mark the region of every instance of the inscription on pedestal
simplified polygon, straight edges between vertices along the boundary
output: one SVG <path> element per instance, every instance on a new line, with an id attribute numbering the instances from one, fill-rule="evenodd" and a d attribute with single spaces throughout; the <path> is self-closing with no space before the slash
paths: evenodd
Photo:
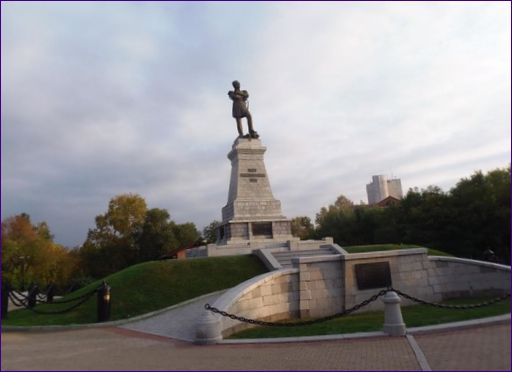
<path id="1" fill-rule="evenodd" d="M 264 178 L 265 176 L 265 174 L 251 173 L 242 173 L 241 172 L 240 177 L 248 177 L 255 178 L 253 177 Z"/>

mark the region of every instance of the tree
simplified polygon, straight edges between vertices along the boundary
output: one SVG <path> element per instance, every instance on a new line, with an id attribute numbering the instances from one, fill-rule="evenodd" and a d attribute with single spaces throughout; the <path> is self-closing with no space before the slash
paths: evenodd
<path id="1" fill-rule="evenodd" d="M 311 239 L 314 235 L 314 226 L 312 223 L 310 218 L 306 216 L 300 216 L 294 217 L 291 221 L 291 230 L 293 236 L 298 237 L 302 240 Z"/>
<path id="2" fill-rule="evenodd" d="M 488 248 L 492 249 L 501 260 L 506 263 L 510 263 L 510 166 L 506 169 L 497 169 L 489 172 L 485 175 L 481 172 L 475 172 L 471 177 L 462 179 L 457 184 L 451 191 L 450 206 L 452 211 L 451 222 L 455 228 L 450 235 L 450 242 L 454 251 L 476 258 L 481 258 L 483 251 Z"/>
<path id="3" fill-rule="evenodd" d="M 80 250 L 80 254 L 86 272 L 94 277 L 101 277 L 117 271 L 123 268 L 138 262 L 138 249 L 135 238 L 140 235 L 146 216 L 147 209 L 145 200 L 140 196 L 136 194 L 122 194 L 111 199 L 109 203 L 108 210 L 105 214 L 96 216 L 96 228 L 89 230 L 87 238 Z"/>
<path id="4" fill-rule="evenodd" d="M 46 221 L 33 226 L 29 215 L 24 213 L 8 218 L 2 222 L 2 277 L 16 287 L 24 289 L 31 283 L 36 283 L 41 287 L 45 287 L 51 283 L 61 286 L 66 285 L 76 268 L 76 261 L 69 255 L 69 251 L 64 247 L 53 242 L 53 238 Z"/>
<path id="5" fill-rule="evenodd" d="M 335 242 L 341 245 L 351 244 L 353 241 L 354 219 L 354 205 L 349 199 L 342 195 L 340 195 L 336 200 L 334 204 L 329 205 L 328 208 L 322 207 L 319 213 L 317 213 L 315 221 L 317 225 L 315 233 L 316 237 L 332 236 Z"/>
<path id="6" fill-rule="evenodd" d="M 146 201 L 140 196 L 136 194 L 123 194 L 110 199 L 108 211 L 104 216 L 108 225 L 117 236 L 122 237 L 129 237 L 143 224 L 147 210 Z"/>
<path id="7" fill-rule="evenodd" d="M 217 220 L 214 220 L 208 225 L 203 229 L 203 238 L 206 240 L 207 244 L 214 243 L 216 242 L 218 237 L 217 234 L 218 229 L 221 224 L 221 222 Z"/>
<path id="8" fill-rule="evenodd" d="M 201 237 L 194 223 L 188 222 L 189 223 L 179 224 L 175 225 L 174 231 L 180 246 L 178 248 L 189 248 L 194 246 L 200 242 Z"/>
<path id="9" fill-rule="evenodd" d="M 329 205 L 328 208 L 322 207 L 320 211 L 316 216 L 315 222 L 319 225 L 322 221 L 326 216 L 330 213 L 343 211 L 348 212 L 352 210 L 353 206 L 353 202 L 351 201 L 343 195 L 339 195 L 334 204 Z"/>
<path id="10" fill-rule="evenodd" d="M 159 258 L 164 255 L 173 255 L 178 249 L 192 247 L 199 241 L 200 235 L 193 223 L 176 224 L 171 220 L 168 212 L 164 209 L 155 208 L 147 210 L 146 203 L 141 196 L 134 194 L 126 194 L 117 196 L 110 200 L 107 213 L 96 216 L 96 227 L 89 230 L 87 239 L 79 250 L 84 276 L 99 278 L 120 270 L 135 263 Z"/>
<path id="11" fill-rule="evenodd" d="M 147 211 L 141 231 L 136 237 L 139 255 L 139 261 L 155 260 L 165 255 L 175 251 L 179 248 L 179 242 L 175 235 L 175 229 L 176 225 L 170 219 L 169 213 L 164 209 L 153 208 Z"/>
<path id="12" fill-rule="evenodd" d="M 506 169 L 497 169 L 484 174 L 479 171 L 467 178 L 463 178 L 448 193 L 435 186 L 430 186 L 425 189 L 411 188 L 406 196 L 396 205 L 385 208 L 361 206 L 355 206 L 346 198 L 340 195 L 334 204 L 322 208 L 316 217 L 316 228 L 315 233 L 316 237 L 332 236 L 338 244 L 354 245 L 358 244 L 401 243 L 418 244 L 427 247 L 439 249 L 458 256 L 482 259 L 485 249 L 491 249 L 503 263 L 510 264 L 510 166 Z"/>

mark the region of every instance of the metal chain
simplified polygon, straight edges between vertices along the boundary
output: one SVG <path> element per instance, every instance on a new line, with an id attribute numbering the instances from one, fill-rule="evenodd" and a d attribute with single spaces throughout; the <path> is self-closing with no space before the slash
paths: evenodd
<path id="1" fill-rule="evenodd" d="M 98 291 L 98 288 L 95 289 L 80 296 L 75 298 L 62 301 L 55 302 L 49 303 L 41 301 L 36 301 L 40 303 L 42 302 L 49 305 L 63 304 L 73 302 L 78 300 L 79 301 L 68 308 L 62 310 L 52 311 L 46 311 L 28 307 L 28 298 L 20 293 L 18 293 L 15 291 L 9 291 L 9 297 L 14 305 L 19 307 L 23 307 L 26 309 L 39 314 L 60 314 L 65 313 L 74 309 L 86 302 L 93 295 Z M 22 299 L 16 296 L 18 295 L 22 296 Z"/>
<path id="2" fill-rule="evenodd" d="M 97 288 L 77 297 L 65 300 L 62 300 L 54 301 L 51 303 L 46 303 L 49 305 L 61 304 L 68 303 L 83 299 L 83 298 L 88 297 L 92 294 L 97 292 L 98 289 Z"/>
<path id="3" fill-rule="evenodd" d="M 380 297 L 386 294 L 390 290 L 386 289 L 381 291 L 351 308 L 345 310 L 341 312 L 328 316 L 311 320 L 295 322 L 271 322 L 248 318 L 229 313 L 218 309 L 208 304 L 205 305 L 205 309 L 232 319 L 256 325 L 274 327 L 285 327 L 304 326 L 323 322 L 344 316 L 349 314 L 375 301 Z"/>
<path id="4" fill-rule="evenodd" d="M 29 295 L 25 295 L 21 292 L 13 290 L 10 290 L 10 291 L 17 300 L 21 302 L 24 301 L 28 301 L 29 297 Z M 36 299 L 36 303 L 46 303 L 46 301 L 41 299 L 43 295 L 38 293 L 36 296 L 35 301 Z M 20 298 L 21 296 L 21 300 Z"/>
<path id="5" fill-rule="evenodd" d="M 26 309 L 31 311 L 35 313 L 47 315 L 52 314 L 60 314 L 68 312 L 76 308 L 84 303 L 91 298 L 94 293 L 98 290 L 94 290 L 94 291 L 87 293 L 87 296 L 82 296 L 75 299 L 81 299 L 79 302 L 73 305 L 68 308 L 62 310 L 52 311 L 46 311 L 33 308 L 30 308 L 26 307 Z M 52 304 L 56 304 L 54 303 L 49 303 Z M 59 303 L 63 303 L 65 302 L 61 302 Z"/>
<path id="6" fill-rule="evenodd" d="M 24 295 L 20 292 L 19 292 L 12 290 L 8 292 L 10 293 L 9 294 L 13 296 L 18 302 L 26 302 L 28 299 L 28 297 Z"/>
<path id="7" fill-rule="evenodd" d="M 469 309 L 478 308 L 491 305 L 498 302 L 502 301 L 510 297 L 510 294 L 506 294 L 500 297 L 495 298 L 490 300 L 475 304 L 452 305 L 436 303 L 426 301 L 407 294 L 396 289 L 391 289 L 399 295 L 405 298 L 421 304 L 427 305 L 440 308 L 453 309 Z"/>
<path id="8" fill-rule="evenodd" d="M 20 300 L 11 293 L 13 292 L 11 292 L 8 294 L 9 298 L 14 305 L 18 307 L 25 307 L 27 306 L 26 301 L 22 300 Z"/>
<path id="9" fill-rule="evenodd" d="M 37 293 L 37 301 L 40 303 L 49 303 L 48 300 L 48 296 L 50 292 L 54 287 L 54 286 L 50 284 L 50 286 L 49 284 L 44 292 Z"/>
<path id="10" fill-rule="evenodd" d="M 375 301 L 380 297 L 386 294 L 387 292 L 392 291 L 403 297 L 422 304 L 441 308 L 456 309 L 468 309 L 481 307 L 490 305 L 510 297 L 510 293 L 494 299 L 477 304 L 455 305 L 449 305 L 429 302 L 419 299 L 393 288 L 387 288 L 389 289 L 382 290 L 373 296 L 350 308 L 341 312 L 328 316 L 311 320 L 295 322 L 272 322 L 248 318 L 229 313 L 218 309 L 209 304 L 205 304 L 205 309 L 229 318 L 234 320 L 262 326 L 277 327 L 285 327 L 304 326 L 323 322 L 347 315 Z"/>
<path id="11" fill-rule="evenodd" d="M 12 293 L 16 294 L 16 295 L 21 297 L 25 299 L 28 297 L 28 296 L 19 291 L 13 290 L 15 289 L 10 289 L 9 292 Z"/>
<path id="12" fill-rule="evenodd" d="M 73 302 L 84 298 L 89 296 L 91 294 L 97 292 L 97 288 L 92 290 L 91 291 L 77 297 L 71 298 L 70 299 L 54 301 L 50 303 L 46 301 L 42 301 L 38 299 L 37 298 L 37 303 L 42 303 L 50 305 L 55 305 Z M 28 299 L 28 296 L 23 295 L 22 293 L 11 289 L 10 293 L 12 293 L 16 298 L 20 302 Z M 22 299 L 18 298 L 19 295 Z"/>

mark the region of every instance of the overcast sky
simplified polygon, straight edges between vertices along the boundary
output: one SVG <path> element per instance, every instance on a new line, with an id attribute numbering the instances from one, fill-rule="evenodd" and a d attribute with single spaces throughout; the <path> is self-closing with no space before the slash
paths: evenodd
<path id="1" fill-rule="evenodd" d="M 30 214 L 34 222 L 47 221 L 57 242 L 70 246 L 82 244 L 97 215 L 106 211 L 110 198 L 123 193 L 139 193 L 150 207 L 166 208 L 177 223 L 194 222 L 199 229 L 221 216 L 221 207 L 226 204 L 231 166 L 226 156 L 237 134 L 227 92 L 236 78 L 250 94 L 250 105 L 255 127 L 267 149 L 265 160 L 273 192 L 288 217 L 315 214 L 342 194 L 357 203 L 367 200 L 365 185 L 377 174 L 400 177 L 404 189 L 437 185 L 447 192 L 460 178 L 469 176 L 475 171 L 506 167 L 510 164 L 511 72 L 510 4 L 506 2 L 430 3 L 351 2 L 249 3 L 214 2 L 202 3 L 122 3 L 49 3 L 2 2 L 1 7 L 1 185 L 2 219 L 23 212 Z"/>

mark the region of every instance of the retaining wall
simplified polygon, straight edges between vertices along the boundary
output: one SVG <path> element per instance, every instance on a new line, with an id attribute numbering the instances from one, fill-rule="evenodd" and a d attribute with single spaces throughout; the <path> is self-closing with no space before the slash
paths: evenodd
<path id="1" fill-rule="evenodd" d="M 359 289 L 357 284 L 355 268 L 357 264 L 367 264 L 371 263 L 388 262 L 391 276 L 391 286 L 403 292 L 428 301 L 438 301 L 442 298 L 435 293 L 428 281 L 428 270 L 431 266 L 427 255 L 427 249 L 423 248 L 415 248 L 399 250 L 350 254 L 342 257 L 342 264 L 345 268 L 345 308 L 349 308 L 360 303 L 386 287 L 371 289 Z M 367 311 L 383 309 L 384 305 L 381 301 L 376 301 L 359 311 Z M 409 305 L 412 301 L 402 299 L 402 305 Z"/>
<path id="2" fill-rule="evenodd" d="M 502 295 L 510 292 L 510 266 L 487 262 L 451 257 L 429 256 L 430 266 L 428 270 L 428 282 L 432 287 L 434 292 L 444 299 L 466 296 L 489 295 Z"/>
<path id="3" fill-rule="evenodd" d="M 331 315 L 342 310 L 344 302 L 344 282 L 343 278 L 344 274 L 344 269 L 340 262 L 342 256 L 324 255 L 326 256 L 304 257 L 297 257 L 292 260 L 293 265 L 299 269 L 299 296 L 300 317 L 319 317 Z"/>
<path id="4" fill-rule="evenodd" d="M 231 289 L 221 296 L 212 306 L 224 311 L 248 318 L 274 321 L 298 317 L 299 313 L 299 294 L 298 273 L 298 269 L 285 269 L 263 274 L 253 278 Z M 241 322 L 225 317 L 219 317 L 221 331 L 223 338 L 231 334 L 251 326 L 250 324 Z"/>
<path id="5" fill-rule="evenodd" d="M 221 296 L 212 306 L 224 311 L 248 318 L 274 321 L 291 318 L 320 317 L 335 314 L 362 302 L 386 287 L 362 290 L 358 286 L 355 270 L 357 264 L 388 262 L 393 288 L 426 301 L 437 302 L 444 299 L 470 295 L 500 295 L 510 292 L 510 266 L 459 258 L 428 256 L 425 248 L 390 251 L 305 257 L 297 257 L 292 260 L 294 268 L 277 270 L 257 276 L 231 289 Z M 246 323 L 206 312 L 198 328 L 198 339 L 207 339 L 211 342 L 252 326 Z M 378 300 L 358 311 L 370 311 L 384 308 L 384 303 Z M 410 305 L 411 301 L 402 298 L 402 305 Z"/>

